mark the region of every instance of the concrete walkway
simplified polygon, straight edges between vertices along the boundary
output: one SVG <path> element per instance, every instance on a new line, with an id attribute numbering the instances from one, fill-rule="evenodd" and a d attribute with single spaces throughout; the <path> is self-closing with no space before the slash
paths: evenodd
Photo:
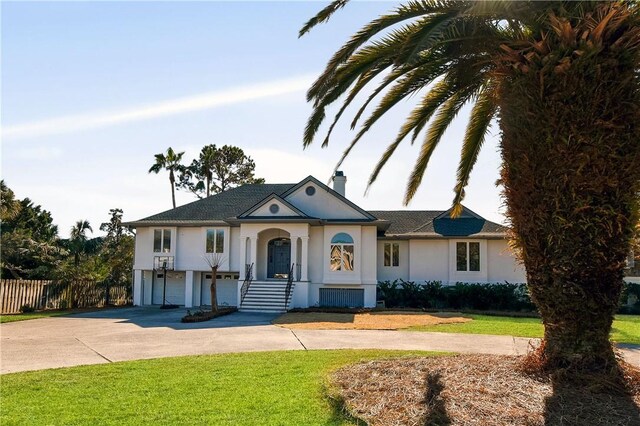
<path id="1" fill-rule="evenodd" d="M 397 331 L 349 330 L 292 330 L 270 325 L 276 314 L 237 313 L 203 323 L 183 324 L 178 321 L 187 312 L 183 309 L 161 311 L 157 308 L 126 308 L 31 320 L 0 325 L 0 373 L 5 373 L 52 368 L 174 356 L 256 351 L 366 348 L 383 349 L 425 350 L 491 354 L 525 354 L 531 344 L 537 344 L 537 339 L 502 336 Z M 628 346 L 621 350 L 627 362 L 640 366 L 640 346 Z"/>

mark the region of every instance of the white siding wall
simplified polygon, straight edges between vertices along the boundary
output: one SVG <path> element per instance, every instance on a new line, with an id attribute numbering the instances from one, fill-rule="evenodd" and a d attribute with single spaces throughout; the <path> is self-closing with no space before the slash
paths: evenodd
<path id="1" fill-rule="evenodd" d="M 230 230 L 230 236 L 229 240 L 230 246 L 229 252 L 227 257 L 229 258 L 229 271 L 241 271 L 241 268 L 244 269 L 244 265 L 240 265 L 240 227 L 231 227 Z"/>
<path id="2" fill-rule="evenodd" d="M 363 219 L 365 216 L 352 207 L 337 198 L 331 193 L 312 183 L 307 184 L 302 187 L 295 192 L 286 197 L 286 200 L 308 215 L 312 217 L 327 219 Z M 312 186 L 316 188 L 315 194 L 311 196 L 307 195 L 305 191 L 307 186 Z"/>
<path id="3" fill-rule="evenodd" d="M 362 253 L 361 258 L 362 265 L 361 274 L 361 282 L 364 284 L 377 284 L 377 257 L 375 248 L 377 245 L 377 228 L 374 226 L 361 226 L 361 238 L 362 242 L 361 253 Z"/>
<path id="4" fill-rule="evenodd" d="M 417 282 L 422 282 L 426 280 L 439 280 L 446 284 L 449 280 L 449 245 L 447 240 L 409 240 L 409 280 Z"/>
<path id="5" fill-rule="evenodd" d="M 176 256 L 177 227 L 141 227 L 136 229 L 135 248 L 135 262 L 134 269 L 152 270 L 154 266 L 154 256 Z M 154 229 L 171 229 L 171 251 L 168 253 L 156 253 L 153 251 L 154 239 Z M 177 257 L 175 260 L 177 263 Z"/>
<path id="6" fill-rule="evenodd" d="M 183 271 L 190 270 L 208 270 L 209 266 L 205 260 L 206 230 L 214 227 L 182 227 L 177 228 L 163 227 L 141 227 L 136 230 L 135 251 L 135 262 L 134 269 L 149 270 L 153 269 L 153 260 L 155 256 L 175 256 L 174 269 Z M 215 227 L 217 229 L 223 229 L 225 233 L 223 261 L 220 267 L 221 271 L 238 270 L 239 228 L 221 227 Z M 170 253 L 153 253 L 153 237 L 155 229 L 172 229 L 171 248 Z M 232 264 L 235 269 L 229 269 Z"/>
<path id="7" fill-rule="evenodd" d="M 523 266 L 517 262 L 506 240 L 488 240 L 488 282 L 502 282 L 507 281 L 511 283 L 522 283 L 526 282 L 526 273 Z"/>
<path id="8" fill-rule="evenodd" d="M 284 216 L 300 216 L 296 212 L 281 202 L 276 199 L 271 199 L 265 203 L 248 216 L 263 217 L 268 217 L 275 216 L 273 217 Z M 270 211 L 270 206 L 275 203 L 279 208 L 275 214 Z"/>
<path id="9" fill-rule="evenodd" d="M 309 231 L 308 265 L 309 277 L 308 275 L 309 281 L 317 283 L 322 282 L 324 278 L 324 263 L 323 261 L 324 257 L 323 253 L 324 245 L 324 232 L 322 226 L 312 226 Z"/>
<path id="10" fill-rule="evenodd" d="M 409 248 L 409 241 L 402 241 L 398 240 L 394 241 L 390 240 L 382 240 L 377 242 L 377 281 L 384 281 L 388 280 L 392 281 L 398 279 L 409 280 L 410 273 Z M 399 266 L 384 266 L 384 243 L 399 244 Z"/>
<path id="11" fill-rule="evenodd" d="M 206 230 L 214 227 L 183 227 L 178 229 L 178 235 L 175 270 L 205 270 L 209 269 L 209 264 L 205 261 L 206 239 Z M 230 240 L 229 242 L 230 231 L 230 227 L 216 227 L 216 229 L 223 229 L 225 233 L 224 244 L 224 250 L 222 254 L 222 261 L 219 270 L 224 271 L 229 271 Z"/>

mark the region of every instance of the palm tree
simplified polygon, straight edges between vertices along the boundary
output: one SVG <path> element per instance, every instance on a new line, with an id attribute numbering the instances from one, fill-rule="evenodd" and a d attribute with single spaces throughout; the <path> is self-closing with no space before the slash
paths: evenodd
<path id="1" fill-rule="evenodd" d="M 176 208 L 175 193 L 175 171 L 179 169 L 184 152 L 176 153 L 170 146 L 167 150 L 166 154 L 160 153 L 155 155 L 155 164 L 149 169 L 148 173 L 154 173 L 158 174 L 162 169 L 169 170 L 169 178 L 171 187 L 172 201 L 173 208 Z"/>
<path id="2" fill-rule="evenodd" d="M 307 99 L 314 105 L 304 133 L 304 146 L 311 144 L 324 120 L 328 106 L 343 98 L 322 145 L 327 146 L 332 129 L 359 94 L 370 91 L 351 122 L 352 130 L 366 117 L 336 167 L 379 119 L 401 101 L 417 94 L 416 105 L 374 168 L 368 183 L 373 184 L 382 168 L 404 139 L 423 141 L 407 186 L 405 204 L 415 196 L 430 158 L 452 120 L 466 104 L 472 105 L 454 187 L 453 216 L 459 215 L 467 184 L 492 119 L 497 119 L 501 132 L 501 182 L 515 243 L 527 271 L 528 286 L 545 324 L 544 342 L 536 354 L 542 367 L 617 372 L 615 357 L 608 338 L 622 285 L 624 262 L 639 214 L 636 194 L 640 188 L 640 5 L 636 2 L 465 1 L 427 0 L 408 2 L 367 24 L 334 54 L 325 69 L 309 89 Z M 344 6 L 349 0 L 339 0 L 332 3 L 302 27 L 300 36 Z"/>
<path id="3" fill-rule="evenodd" d="M 69 249 L 74 257 L 74 284 L 72 284 L 72 288 L 70 294 L 71 302 L 70 304 L 72 308 L 75 308 L 77 304 L 77 285 L 81 255 L 85 253 L 87 249 L 87 238 L 86 231 L 94 232 L 93 231 L 88 220 L 80 220 L 71 228 L 69 242 Z"/>
<path id="4" fill-rule="evenodd" d="M 22 207 L 20 201 L 15 199 L 15 195 L 13 191 L 5 184 L 4 180 L 0 180 L 0 221 L 5 221 L 10 220 L 16 218 L 19 214 Z"/>

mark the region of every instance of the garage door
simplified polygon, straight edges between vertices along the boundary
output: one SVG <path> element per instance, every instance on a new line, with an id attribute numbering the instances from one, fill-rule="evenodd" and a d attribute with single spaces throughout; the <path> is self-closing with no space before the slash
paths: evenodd
<path id="1" fill-rule="evenodd" d="M 237 287 L 238 279 L 233 279 L 217 278 L 217 295 L 218 305 L 223 306 L 237 306 Z M 211 303 L 210 287 L 211 275 L 203 273 L 202 275 L 201 292 L 201 300 L 202 305 L 210 305 Z M 224 277 L 225 273 L 220 276 Z"/>
<path id="2" fill-rule="evenodd" d="M 180 305 L 184 305 L 185 297 L 185 272 L 167 272 L 166 283 L 166 303 Z M 153 304 L 162 304 L 164 280 L 162 272 L 155 274 L 153 289 Z"/>

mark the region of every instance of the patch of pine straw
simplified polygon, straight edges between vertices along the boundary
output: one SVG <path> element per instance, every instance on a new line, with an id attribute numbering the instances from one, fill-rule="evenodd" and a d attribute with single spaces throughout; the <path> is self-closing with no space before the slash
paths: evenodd
<path id="1" fill-rule="evenodd" d="M 273 324 L 291 329 L 314 329 L 333 330 L 346 329 L 369 330 L 394 330 L 408 328 L 414 326 L 435 325 L 440 324 L 469 322 L 471 318 L 464 318 L 454 313 L 447 313 L 429 314 L 418 312 L 402 312 L 386 311 L 382 312 L 356 313 L 286 313 L 274 320 Z"/>
<path id="2" fill-rule="evenodd" d="M 631 395 L 611 395 L 578 389 L 574 386 L 554 385 L 549 380 L 537 379 L 520 372 L 520 358 L 511 356 L 462 355 L 434 357 L 382 360 L 347 366 L 335 372 L 331 379 L 332 397 L 342 402 L 349 415 L 373 425 L 466 425 L 500 426 L 509 425 L 586 425 L 640 425 L 640 388 L 636 387 Z"/>

